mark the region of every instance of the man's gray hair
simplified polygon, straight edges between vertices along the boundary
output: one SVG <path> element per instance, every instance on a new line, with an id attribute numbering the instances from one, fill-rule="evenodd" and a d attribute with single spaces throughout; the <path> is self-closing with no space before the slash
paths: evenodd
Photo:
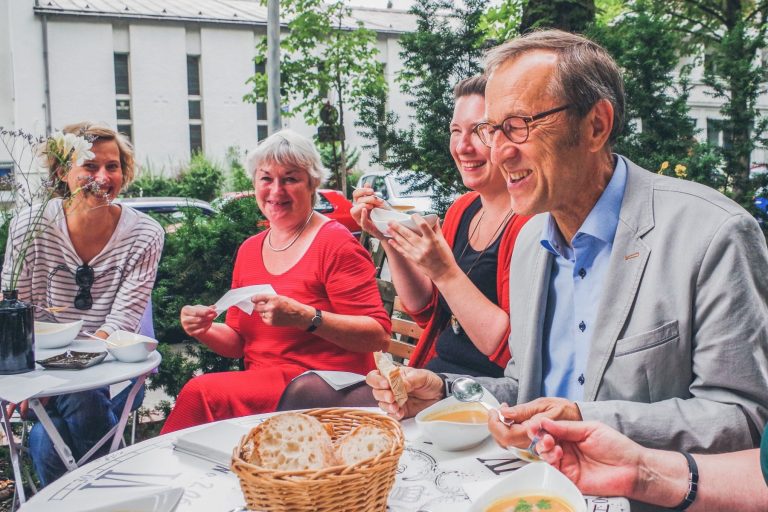
<path id="1" fill-rule="evenodd" d="M 488 51 L 484 59 L 485 73 L 490 76 L 493 72 L 505 63 L 531 51 L 542 50 L 554 53 L 558 58 L 553 82 L 549 86 L 549 92 L 553 97 L 562 99 L 564 103 L 573 105 L 568 114 L 580 118 L 584 117 L 599 100 L 605 99 L 613 105 L 614 113 L 613 126 L 609 141 L 613 145 L 622 129 L 625 115 L 625 101 L 623 80 L 618 65 L 603 47 L 583 36 L 558 30 L 541 30 L 531 32 L 506 42 Z"/>
<path id="2" fill-rule="evenodd" d="M 314 192 L 328 177 L 329 173 L 322 163 L 320 155 L 311 140 L 290 129 L 283 129 L 264 139 L 248 156 L 246 162 L 246 170 L 253 181 L 256 171 L 264 163 L 275 163 L 280 165 L 302 169 L 309 175 L 311 188 Z"/>

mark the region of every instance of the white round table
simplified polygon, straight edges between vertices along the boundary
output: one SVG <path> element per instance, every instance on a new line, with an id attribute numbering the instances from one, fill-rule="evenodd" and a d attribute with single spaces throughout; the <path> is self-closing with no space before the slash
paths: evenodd
<path id="1" fill-rule="evenodd" d="M 100 447 L 111 439 L 110 451 L 114 451 L 118 446 L 124 431 L 133 401 L 148 374 L 160 365 L 161 357 L 155 350 L 146 360 L 135 363 L 125 363 L 115 360 L 109 353 L 102 363 L 80 370 L 59 370 L 45 369 L 38 364 L 34 371 L 22 374 L 0 376 L 0 401 L 3 423 L 9 443 L 13 467 L 17 482 L 21 482 L 18 455 L 19 448 L 10 434 L 11 430 L 10 419 L 5 412 L 5 405 L 21 392 L 29 401 L 29 405 L 51 438 L 58 453 L 67 467 L 71 470 L 88 461 Z M 47 397 L 95 389 L 113 384 L 130 380 L 137 378 L 133 386 L 117 424 L 87 453 L 78 461 L 74 460 L 70 450 L 59 434 L 39 399 Z M 62 353 L 66 351 L 97 352 L 106 351 L 104 342 L 89 339 L 75 341 L 66 347 L 55 349 L 36 349 L 35 360 L 42 360 Z M 19 495 L 22 504 L 25 499 L 22 485 L 18 485 Z M 56 381 L 40 385 L 41 380 Z M 55 379 L 44 379 L 51 376 Z"/>
<path id="2" fill-rule="evenodd" d="M 182 512 L 197 511 L 227 512 L 242 506 L 244 502 L 237 477 L 229 469 L 226 454 L 219 463 L 175 449 L 174 442 L 197 430 L 209 429 L 211 445 L 220 444 L 220 454 L 230 453 L 239 439 L 238 430 L 244 431 L 264 420 L 269 414 L 235 419 L 167 434 L 124 448 L 68 473 L 29 500 L 22 512 L 57 510 L 57 512 L 103 510 L 121 510 L 137 508 L 138 499 L 147 504 L 147 497 L 156 496 L 152 509 L 156 512 Z M 418 428 L 413 420 L 406 420 L 402 424 L 406 439 L 406 447 L 399 464 L 395 485 L 389 497 L 389 512 L 414 512 L 418 510 L 446 512 L 463 511 L 469 509 L 471 497 L 476 497 L 499 478 L 527 464 L 496 445 L 491 438 L 473 449 L 457 452 L 440 451 L 420 437 Z M 629 502 L 622 498 L 588 498 L 588 511 L 629 512 Z M 176 489 L 179 500 L 167 498 Z"/>

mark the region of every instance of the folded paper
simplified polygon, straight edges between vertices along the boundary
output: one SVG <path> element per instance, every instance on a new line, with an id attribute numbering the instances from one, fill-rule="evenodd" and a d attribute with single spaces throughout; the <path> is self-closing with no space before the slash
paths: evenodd
<path id="1" fill-rule="evenodd" d="M 214 304 L 217 314 L 221 314 L 231 307 L 236 306 L 247 314 L 251 314 L 254 308 L 254 304 L 249 300 L 255 295 L 276 295 L 275 291 L 270 284 L 265 284 L 261 285 L 254 285 L 232 289 L 226 293 Z"/>

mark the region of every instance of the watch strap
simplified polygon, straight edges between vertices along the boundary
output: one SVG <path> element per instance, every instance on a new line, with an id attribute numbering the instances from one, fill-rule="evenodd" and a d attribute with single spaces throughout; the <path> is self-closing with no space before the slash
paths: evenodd
<path id="1" fill-rule="evenodd" d="M 695 500 L 697 495 L 699 475 L 697 465 L 695 460 L 689 452 L 681 451 L 682 454 L 686 459 L 688 466 L 688 489 L 686 495 L 681 503 L 674 508 L 674 510 L 681 511 L 686 510 Z"/>
<path id="2" fill-rule="evenodd" d="M 313 332 L 321 325 L 322 321 L 322 311 L 316 308 L 314 317 L 313 317 L 309 326 L 306 330 L 308 332 Z"/>
<path id="3" fill-rule="evenodd" d="M 443 382 L 444 392 L 446 397 L 452 396 L 452 381 L 446 374 L 442 373 L 435 373 Z"/>

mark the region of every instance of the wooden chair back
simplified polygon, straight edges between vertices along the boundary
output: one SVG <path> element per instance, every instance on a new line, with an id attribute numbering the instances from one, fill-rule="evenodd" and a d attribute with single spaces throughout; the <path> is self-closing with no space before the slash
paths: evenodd
<path id="1" fill-rule="evenodd" d="M 392 338 L 389 345 L 388 352 L 394 357 L 401 359 L 405 362 L 410 358 L 417 342 L 423 331 L 423 329 L 407 316 L 398 297 L 396 295 L 393 302 L 392 325 Z"/>

